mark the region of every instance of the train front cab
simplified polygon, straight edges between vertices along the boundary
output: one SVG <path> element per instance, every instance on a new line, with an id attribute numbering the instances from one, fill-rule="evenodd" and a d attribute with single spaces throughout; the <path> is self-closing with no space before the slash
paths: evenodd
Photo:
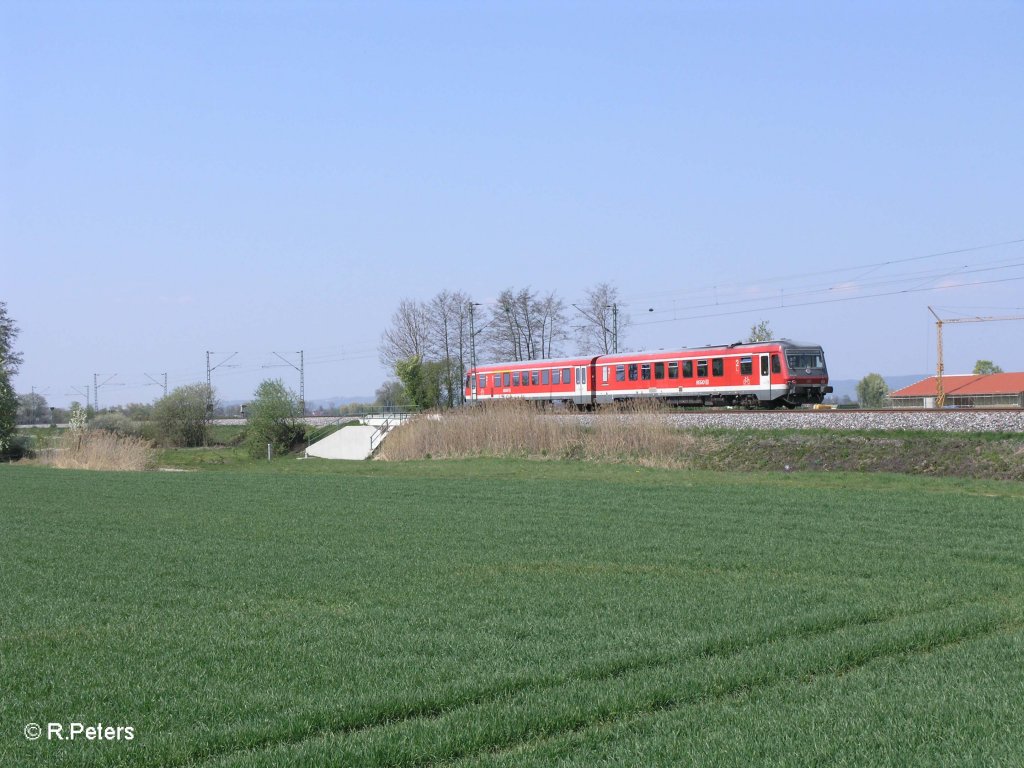
<path id="1" fill-rule="evenodd" d="M 828 385 L 828 374 L 823 352 L 821 346 L 784 344 L 781 348 L 785 364 L 785 368 L 779 384 L 785 388 L 776 395 L 782 403 L 791 408 L 801 405 L 822 403 L 825 395 L 833 392 L 833 387 Z"/>

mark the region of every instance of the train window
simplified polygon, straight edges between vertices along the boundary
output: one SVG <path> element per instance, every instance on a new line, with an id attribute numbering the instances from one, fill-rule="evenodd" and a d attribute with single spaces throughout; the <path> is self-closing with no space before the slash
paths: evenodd
<path id="1" fill-rule="evenodd" d="M 722 358 L 716 358 L 712 360 L 712 375 L 718 377 L 723 376 L 724 372 L 724 364 Z"/>
<path id="2" fill-rule="evenodd" d="M 470 373 L 467 377 L 466 387 L 474 391 L 476 388 L 476 376 Z"/>
<path id="3" fill-rule="evenodd" d="M 503 375 L 503 386 L 505 387 L 509 387 L 510 385 L 510 373 L 506 371 Z"/>
<path id="4" fill-rule="evenodd" d="M 607 384 L 609 380 L 609 366 L 602 366 L 602 383 Z"/>
<path id="5" fill-rule="evenodd" d="M 478 389 L 482 389 L 486 388 L 486 375 L 478 375 Z"/>
<path id="6" fill-rule="evenodd" d="M 697 376 L 702 378 L 708 376 L 708 364 L 707 360 L 697 360 Z"/>
<path id="7" fill-rule="evenodd" d="M 571 380 L 570 369 L 568 368 L 562 368 L 562 380 L 564 384 L 570 384 Z"/>
<path id="8" fill-rule="evenodd" d="M 621 382 L 626 380 L 625 371 L 625 365 L 616 365 L 616 373 L 615 380 Z"/>
<path id="9" fill-rule="evenodd" d="M 535 386 L 539 384 L 539 371 L 531 371 L 531 384 Z"/>
<path id="10" fill-rule="evenodd" d="M 740 367 L 739 365 L 741 375 L 751 375 L 753 369 L 752 362 L 752 358 L 748 357 L 740 358 Z"/>
<path id="11" fill-rule="evenodd" d="M 665 363 L 659 362 L 654 364 L 655 374 L 655 379 L 663 379 L 665 376 Z"/>
<path id="12" fill-rule="evenodd" d="M 693 360 L 687 360 L 683 362 L 683 378 L 693 378 Z"/>
<path id="13" fill-rule="evenodd" d="M 636 381 L 638 377 L 638 364 L 629 364 L 628 369 L 628 377 L 630 381 Z"/>
<path id="14" fill-rule="evenodd" d="M 520 375 L 518 371 L 517 372 L 513 372 L 512 377 L 512 385 L 516 387 L 520 386 Z"/>
<path id="15" fill-rule="evenodd" d="M 768 365 L 769 365 L 767 356 L 763 355 L 761 357 L 761 376 L 768 376 Z"/>
<path id="16" fill-rule="evenodd" d="M 549 369 L 545 369 L 540 372 L 541 374 L 541 383 L 545 386 L 549 384 Z"/>
<path id="17" fill-rule="evenodd" d="M 777 374 L 781 372 L 781 367 L 780 356 L 777 354 L 773 354 L 771 357 L 771 366 L 772 372 Z"/>
<path id="18" fill-rule="evenodd" d="M 557 385 L 561 383 L 560 369 L 552 369 L 552 377 L 551 381 L 552 385 Z"/>
<path id="19" fill-rule="evenodd" d="M 586 384 L 585 377 L 585 368 L 579 367 L 577 370 L 576 380 L 576 384 Z"/>
<path id="20" fill-rule="evenodd" d="M 641 379 L 646 381 L 651 379 L 651 364 L 647 363 L 641 365 Z"/>
<path id="21" fill-rule="evenodd" d="M 673 361 L 668 363 L 668 377 L 672 379 L 678 378 L 679 370 L 678 361 Z"/>
<path id="22" fill-rule="evenodd" d="M 496 387 L 500 387 L 501 385 L 501 375 L 499 374 L 494 374 L 493 377 L 493 386 Z"/>

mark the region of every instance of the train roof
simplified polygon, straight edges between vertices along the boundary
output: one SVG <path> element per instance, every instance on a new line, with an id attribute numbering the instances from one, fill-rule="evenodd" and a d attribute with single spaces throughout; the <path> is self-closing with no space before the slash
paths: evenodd
<path id="1" fill-rule="evenodd" d="M 712 344 L 695 347 L 682 347 L 670 349 L 642 350 L 631 352 L 623 352 L 598 356 L 603 360 L 625 359 L 638 356 L 664 356 L 679 352 L 698 352 L 706 350 L 739 350 L 748 349 L 752 351 L 757 348 L 776 346 L 780 346 L 784 348 L 821 349 L 821 344 L 798 342 L 788 339 L 779 339 L 756 342 L 736 342 L 725 344 Z"/>
<path id="2" fill-rule="evenodd" d="M 641 357 L 664 357 L 680 352 L 699 352 L 705 350 L 738 350 L 749 349 L 753 351 L 758 348 L 777 346 L 784 348 L 813 349 L 820 349 L 821 345 L 814 343 L 797 342 L 789 339 L 779 339 L 759 342 L 736 342 L 728 344 L 718 344 L 695 347 L 682 347 L 670 349 L 642 350 L 609 354 L 537 359 L 531 360 L 478 363 L 475 369 L 490 368 L 512 369 L 517 368 L 531 368 L 541 366 L 572 365 L 586 365 L 596 358 L 603 360 L 623 360 Z"/>

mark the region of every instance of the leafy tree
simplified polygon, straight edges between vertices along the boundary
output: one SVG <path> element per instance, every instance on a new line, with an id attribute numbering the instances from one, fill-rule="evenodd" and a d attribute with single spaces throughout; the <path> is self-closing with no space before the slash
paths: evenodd
<path id="1" fill-rule="evenodd" d="M 416 356 L 400 361 L 396 365 L 396 372 L 403 386 L 407 398 L 416 406 L 422 409 L 436 408 L 439 404 L 441 395 L 441 380 L 444 373 L 443 364 L 436 362 L 425 362 Z"/>
<path id="2" fill-rule="evenodd" d="M 13 320 L 8 314 L 5 302 L 0 302 L 0 369 L 12 377 L 17 373 L 23 360 L 22 354 L 14 352 L 13 345 L 19 331 Z"/>
<path id="3" fill-rule="evenodd" d="M 766 342 L 774 339 L 774 333 L 768 321 L 763 320 L 751 327 L 747 340 L 748 343 Z"/>
<path id="4" fill-rule="evenodd" d="M 180 447 L 193 447 L 203 445 L 207 442 L 209 421 L 212 412 L 208 406 L 214 402 L 214 392 L 202 382 L 178 387 L 165 396 L 156 401 L 153 407 L 153 418 L 156 424 L 157 436 L 163 444 Z"/>
<path id="5" fill-rule="evenodd" d="M 859 405 L 863 408 L 880 408 L 885 406 L 888 401 L 889 388 L 883 377 L 877 373 L 869 373 L 858 383 L 856 388 Z"/>
<path id="6" fill-rule="evenodd" d="M 379 406 L 385 406 L 404 405 L 408 403 L 408 399 L 403 385 L 400 381 L 390 380 L 385 382 L 375 391 L 375 404 Z"/>
<path id="7" fill-rule="evenodd" d="M 988 360 L 978 360 L 974 366 L 973 373 L 977 375 L 984 375 L 1000 373 L 1004 372 L 1001 367 Z"/>
<path id="8" fill-rule="evenodd" d="M 10 384 L 6 373 L 0 366 L 0 458 L 16 457 L 15 441 L 16 421 L 18 402 L 17 396 Z"/>
<path id="9" fill-rule="evenodd" d="M 17 327 L 7 313 L 6 302 L 0 302 L 0 457 L 12 456 L 13 437 L 15 433 L 18 408 L 18 398 L 10 381 L 18 370 L 22 361 L 22 356 L 14 351 L 13 345 L 18 333 Z"/>
<path id="10" fill-rule="evenodd" d="M 36 393 L 18 395 L 18 402 L 17 421 L 21 424 L 29 424 L 48 423 L 51 415 L 45 397 Z"/>
<path id="11" fill-rule="evenodd" d="M 300 444 L 305 439 L 305 429 L 298 399 L 295 393 L 288 389 L 280 379 L 267 379 L 260 383 L 256 390 L 254 398 L 247 407 L 247 425 L 246 440 L 249 454 L 257 458 L 266 455 L 266 448 L 269 443 L 275 453 L 286 453 Z"/>

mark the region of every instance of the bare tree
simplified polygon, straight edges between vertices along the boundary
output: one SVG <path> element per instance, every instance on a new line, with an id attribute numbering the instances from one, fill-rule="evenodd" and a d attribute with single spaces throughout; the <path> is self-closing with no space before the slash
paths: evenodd
<path id="1" fill-rule="evenodd" d="M 384 331 L 378 348 L 381 362 L 397 374 L 399 364 L 415 359 L 439 374 L 440 404 L 451 407 L 462 398 L 462 383 L 468 363 L 470 343 L 469 316 L 470 297 L 461 291 L 442 291 L 427 302 L 408 299 L 402 301 L 392 317 L 390 326 Z"/>
<path id="2" fill-rule="evenodd" d="M 568 338 L 568 324 L 566 314 L 566 303 L 552 292 L 535 304 L 533 314 L 539 329 L 539 340 L 540 344 L 538 358 L 549 358 L 558 354 L 564 341 Z"/>
<path id="3" fill-rule="evenodd" d="M 586 290 L 583 301 L 577 305 L 573 305 L 585 319 L 580 324 L 575 326 L 577 345 L 581 354 L 608 354 L 616 351 L 624 336 L 624 331 L 630 323 L 630 317 L 619 308 L 618 288 L 608 283 L 602 282 Z"/>
<path id="4" fill-rule="evenodd" d="M 403 299 L 391 319 L 391 324 L 383 333 L 378 349 L 381 363 L 393 369 L 397 362 L 414 357 L 425 359 L 429 358 L 433 352 L 430 313 L 426 304 L 415 300 Z"/>
<path id="5" fill-rule="evenodd" d="M 457 291 L 442 291 L 431 300 L 427 307 L 431 350 L 442 365 L 441 384 L 441 397 L 443 404 L 451 407 L 458 402 L 462 388 L 462 381 L 465 375 L 469 340 L 469 322 L 468 307 L 471 299 L 467 294 Z"/>
<path id="6" fill-rule="evenodd" d="M 528 318 L 528 307 L 531 295 L 528 289 L 524 289 L 517 293 L 511 287 L 501 292 L 491 310 L 491 316 L 486 333 L 485 342 L 492 356 L 498 360 L 518 360 L 532 359 L 529 354 L 528 343 L 524 329 Z"/>
<path id="7" fill-rule="evenodd" d="M 487 347 L 495 359 L 515 361 L 541 359 L 558 353 L 560 345 L 566 337 L 565 303 L 553 292 L 542 298 L 529 289 L 516 290 L 509 288 L 500 294 L 491 311 L 486 340 Z"/>

